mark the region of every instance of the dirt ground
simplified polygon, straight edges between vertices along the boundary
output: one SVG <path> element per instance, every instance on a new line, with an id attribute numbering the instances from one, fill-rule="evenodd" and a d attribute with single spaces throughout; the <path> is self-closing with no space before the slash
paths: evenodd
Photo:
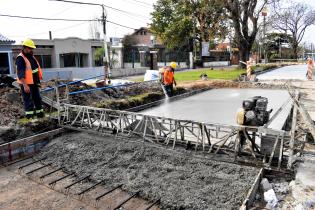
<path id="1" fill-rule="evenodd" d="M 7 95 L 11 93 L 15 92 L 14 88 L 4 87 L 0 89 L 0 126 L 7 126 L 14 125 L 16 124 L 18 119 L 22 117 L 24 114 L 23 105 L 22 107 L 22 102 L 19 97 L 19 95 L 16 96 L 16 101 L 12 101 L 8 100 Z"/>
<path id="2" fill-rule="evenodd" d="M 161 199 L 160 209 L 238 209 L 241 205 L 256 176 L 258 173 L 258 169 L 250 167 L 212 161 L 208 159 L 203 159 L 195 158 L 191 152 L 178 153 L 164 148 L 157 148 L 144 143 L 127 140 L 114 139 L 113 137 L 100 137 L 91 135 L 84 133 L 70 134 L 55 139 L 41 151 L 40 157 L 48 157 L 47 162 L 52 163 L 58 167 L 62 166 L 70 171 L 74 171 L 81 176 L 91 175 L 94 180 L 99 181 L 104 180 L 104 182 L 111 186 L 116 186 L 123 183 L 123 189 L 130 193 L 140 191 L 141 197 L 146 198 L 152 201 Z"/>
<path id="3" fill-rule="evenodd" d="M 253 88 L 272 89 L 284 89 L 285 87 L 283 83 L 275 84 L 269 84 L 257 82 L 253 83 L 249 82 L 242 82 L 227 80 L 198 80 L 200 81 L 188 82 L 184 82 L 179 85 L 179 87 L 191 90 L 191 89 L 212 88 Z"/>
<path id="4" fill-rule="evenodd" d="M 88 206 L 85 204 L 75 199 L 73 199 L 61 193 L 59 193 L 45 186 L 36 183 L 18 174 L 9 171 L 4 168 L 0 168 L 0 209 L 4 209 L 9 210 L 9 209 L 20 210 L 36 210 L 53 209 L 66 210 L 71 209 L 92 210 L 97 209 L 92 206 Z"/>

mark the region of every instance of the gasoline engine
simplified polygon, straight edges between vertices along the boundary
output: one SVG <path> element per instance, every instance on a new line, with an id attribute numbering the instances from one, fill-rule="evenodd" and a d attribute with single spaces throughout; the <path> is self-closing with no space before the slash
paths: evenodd
<path id="1" fill-rule="evenodd" d="M 269 120 L 272 109 L 268 111 L 267 112 L 268 100 L 266 97 L 256 96 L 251 98 L 244 100 L 242 106 L 237 113 L 237 122 L 239 125 L 250 126 L 262 126 L 266 124 Z M 235 149 L 239 152 L 241 151 L 247 139 L 252 142 L 252 150 L 254 150 L 255 144 L 254 140 L 248 132 L 246 128 L 241 128 L 238 132 L 238 134 L 240 142 L 240 147 Z"/>
<path id="2" fill-rule="evenodd" d="M 237 122 L 239 125 L 254 126 L 262 126 L 268 122 L 270 117 L 270 112 L 271 114 L 272 110 L 267 111 L 268 101 L 268 99 L 264 97 L 259 96 L 255 96 L 255 97 L 250 98 L 243 101 L 242 108 L 238 111 L 237 116 Z"/>

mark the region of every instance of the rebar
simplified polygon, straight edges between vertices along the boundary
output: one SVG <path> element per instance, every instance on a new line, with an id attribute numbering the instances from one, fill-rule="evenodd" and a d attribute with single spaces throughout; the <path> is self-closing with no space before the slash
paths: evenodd
<path id="1" fill-rule="evenodd" d="M 73 183 L 65 187 L 65 189 L 68 189 L 77 184 L 89 178 L 91 176 L 89 175 L 85 177 L 81 179 L 80 179 L 77 181 L 76 181 Z"/>
<path id="2" fill-rule="evenodd" d="M 77 195 L 79 195 L 79 196 L 91 190 L 97 186 L 103 183 L 104 181 L 103 180 L 99 182 L 84 190 L 78 193 Z"/>
<path id="3" fill-rule="evenodd" d="M 52 163 L 47 164 L 45 165 L 30 171 L 26 173 L 28 175 L 42 169 L 52 165 Z"/>
<path id="4" fill-rule="evenodd" d="M 49 185 L 53 185 L 62 180 L 75 174 L 74 172 L 69 174 L 68 174 L 60 178 L 58 178 L 58 179 L 53 181 L 49 183 Z"/>
<path id="5" fill-rule="evenodd" d="M 95 198 L 96 201 L 100 200 L 101 198 L 108 194 L 109 194 L 119 188 L 123 186 L 124 185 L 120 185 L 106 192 Z"/>
<path id="6" fill-rule="evenodd" d="M 59 171 L 63 169 L 63 167 L 61 167 L 53 171 L 48 173 L 41 176 L 40 175 L 40 179 L 42 179 L 50 175 Z"/>
<path id="7" fill-rule="evenodd" d="M 143 210 L 148 210 L 152 208 L 154 206 L 160 203 L 160 199 L 157 200 L 150 205 Z"/>
<path id="8" fill-rule="evenodd" d="M 139 191 L 135 193 L 130 196 L 123 201 L 114 208 L 114 210 L 116 210 L 120 208 L 126 203 L 133 198 L 139 194 Z"/>
<path id="9" fill-rule="evenodd" d="M 39 162 L 44 160 L 47 158 L 45 157 L 43 158 L 32 162 L 19 167 L 18 169 L 20 170 L 24 168 Z"/>

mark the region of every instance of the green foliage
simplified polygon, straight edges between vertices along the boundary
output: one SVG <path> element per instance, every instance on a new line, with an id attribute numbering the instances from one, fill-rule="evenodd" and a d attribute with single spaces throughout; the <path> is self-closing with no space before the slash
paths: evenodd
<path id="1" fill-rule="evenodd" d="M 208 41 L 216 37 L 222 37 L 226 34 L 227 28 L 225 23 L 226 17 L 223 11 L 223 7 L 218 4 L 219 0 L 201 0 L 197 1 L 191 0 L 180 1 L 176 0 L 158 0 L 156 5 L 154 7 L 154 11 L 152 14 L 152 19 L 151 30 L 155 33 L 166 43 L 169 48 L 173 48 L 185 45 L 191 45 L 193 39 L 197 39 L 199 41 Z"/>
<path id="2" fill-rule="evenodd" d="M 94 60 L 97 61 L 102 61 L 105 53 L 103 46 L 102 48 L 97 48 L 94 53 Z M 110 67 L 112 68 L 116 64 L 119 62 L 113 57 L 118 54 L 117 53 L 115 50 L 116 49 L 113 49 L 110 54 L 110 59 L 109 57 L 110 63 Z"/>

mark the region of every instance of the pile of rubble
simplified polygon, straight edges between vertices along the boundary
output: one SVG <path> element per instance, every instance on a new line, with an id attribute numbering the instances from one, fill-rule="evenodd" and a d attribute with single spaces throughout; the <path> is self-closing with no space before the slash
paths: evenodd
<path id="1" fill-rule="evenodd" d="M 0 88 L 0 126 L 12 126 L 16 124 L 19 118 L 20 119 L 24 114 L 23 107 L 21 99 L 21 97 L 18 93 L 14 88 L 7 87 L 4 87 Z"/>

